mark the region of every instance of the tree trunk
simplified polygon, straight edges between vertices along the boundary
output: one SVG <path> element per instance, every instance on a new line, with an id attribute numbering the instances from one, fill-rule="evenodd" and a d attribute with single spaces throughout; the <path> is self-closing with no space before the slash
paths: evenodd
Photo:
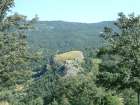
<path id="1" fill-rule="evenodd" d="M 138 104 L 139 105 L 140 105 L 140 92 L 137 92 Z"/>

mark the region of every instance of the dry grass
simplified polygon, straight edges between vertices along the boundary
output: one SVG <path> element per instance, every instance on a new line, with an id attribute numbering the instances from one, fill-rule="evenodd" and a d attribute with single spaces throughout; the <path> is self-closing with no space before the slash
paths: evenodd
<path id="1" fill-rule="evenodd" d="M 16 85 L 16 87 L 15 91 L 19 92 L 22 91 L 23 91 L 24 87 L 23 85 Z"/>
<path id="2" fill-rule="evenodd" d="M 10 105 L 8 102 L 4 101 L 0 101 L 0 105 Z"/>
<path id="3" fill-rule="evenodd" d="M 80 51 L 71 51 L 69 52 L 64 53 L 60 54 L 59 54 L 54 57 L 54 61 L 58 63 L 59 62 L 63 63 L 67 60 L 79 60 L 77 61 L 82 62 L 84 58 L 83 53 Z"/>

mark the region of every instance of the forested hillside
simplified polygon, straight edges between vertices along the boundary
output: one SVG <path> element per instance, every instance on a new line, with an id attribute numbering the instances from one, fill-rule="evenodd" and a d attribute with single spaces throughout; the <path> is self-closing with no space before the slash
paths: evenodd
<path id="1" fill-rule="evenodd" d="M 102 32 L 105 26 L 107 26 L 115 28 L 112 21 L 108 21 L 97 23 L 89 23 L 91 24 L 83 23 L 66 22 L 62 21 L 39 21 L 39 22 L 35 24 L 35 29 L 29 32 L 29 41 L 32 48 L 35 49 L 42 48 L 47 51 L 55 51 L 62 52 L 69 51 L 73 49 L 78 49 L 82 50 L 86 48 L 98 48 L 102 46 L 103 42 L 103 41 L 100 36 L 100 32 Z"/>
<path id="2" fill-rule="evenodd" d="M 118 18 L 115 22 L 110 21 L 90 24 L 59 21 L 38 21 L 38 17 L 35 17 L 29 21 L 26 16 L 16 13 L 12 15 L 7 15 L 8 11 L 15 5 L 15 0 L 0 0 L 0 105 L 140 105 L 140 16 L 135 16 L 134 14 L 126 15 L 121 12 L 118 14 Z"/>

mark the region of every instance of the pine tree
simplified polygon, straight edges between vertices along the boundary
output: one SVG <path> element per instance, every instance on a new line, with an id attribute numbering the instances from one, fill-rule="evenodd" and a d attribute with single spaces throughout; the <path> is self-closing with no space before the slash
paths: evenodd
<path id="1" fill-rule="evenodd" d="M 12 104 L 17 102 L 13 102 L 21 98 L 26 95 L 26 93 L 24 93 L 27 89 L 29 85 L 32 81 L 32 66 L 31 66 L 33 61 L 36 61 L 37 56 L 36 54 L 32 54 L 30 53 L 28 48 L 27 41 L 26 30 L 32 28 L 31 25 L 34 22 L 32 21 L 28 21 L 26 20 L 26 16 L 20 15 L 16 13 L 14 15 L 10 16 L 6 16 L 7 11 L 14 5 L 14 1 L 12 0 L 0 0 L 0 101 L 9 101 L 13 100 Z"/>
<path id="2" fill-rule="evenodd" d="M 104 31 L 103 37 L 105 38 L 107 42 L 106 47 L 102 48 L 99 52 L 98 55 L 102 60 L 103 61 L 100 67 L 99 81 L 98 82 L 102 84 L 109 89 L 109 88 L 113 89 L 117 89 L 119 90 L 127 88 L 132 88 L 138 95 L 138 105 L 140 105 L 140 16 L 135 17 L 134 14 L 129 15 L 128 17 L 126 16 L 122 13 L 120 13 L 119 16 L 119 18 L 115 24 L 116 28 L 116 31 L 113 30 L 113 29 L 106 27 Z"/>

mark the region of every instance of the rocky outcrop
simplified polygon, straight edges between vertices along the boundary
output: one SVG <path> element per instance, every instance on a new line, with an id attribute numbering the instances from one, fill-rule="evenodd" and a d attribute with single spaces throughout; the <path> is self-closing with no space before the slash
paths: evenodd
<path id="1" fill-rule="evenodd" d="M 56 55 L 55 55 L 54 59 L 54 63 L 60 67 L 64 68 L 63 69 L 63 71 L 64 75 L 62 76 L 67 77 L 76 76 L 77 74 L 78 73 L 82 71 L 81 63 L 84 62 L 84 57 L 83 52 L 79 51 L 72 51 L 64 53 Z M 61 70 L 62 72 L 62 69 Z"/>
<path id="2" fill-rule="evenodd" d="M 72 60 L 67 60 L 64 65 L 65 69 L 65 73 L 66 72 L 64 76 L 67 77 L 76 76 L 77 74 L 77 73 L 81 72 L 83 68 L 82 68 L 80 63 L 78 61 Z"/>

